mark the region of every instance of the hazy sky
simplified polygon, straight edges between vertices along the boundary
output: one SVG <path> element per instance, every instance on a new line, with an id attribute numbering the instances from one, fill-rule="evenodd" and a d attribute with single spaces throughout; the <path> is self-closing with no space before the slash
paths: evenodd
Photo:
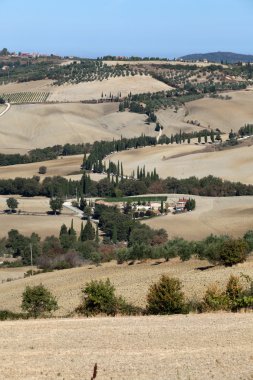
<path id="1" fill-rule="evenodd" d="M 161 56 L 173 58 L 190 53 L 217 51 L 232 51 L 253 54 L 253 0 L 96 0 L 45 0 L 41 1 L 31 0 L 0 0 L 1 19 L 0 23 L 1 47 L 6 47 L 13 51 L 29 51 L 49 53 L 53 52 L 62 55 L 74 55 L 95 57 L 108 54 L 117 55 Z"/>

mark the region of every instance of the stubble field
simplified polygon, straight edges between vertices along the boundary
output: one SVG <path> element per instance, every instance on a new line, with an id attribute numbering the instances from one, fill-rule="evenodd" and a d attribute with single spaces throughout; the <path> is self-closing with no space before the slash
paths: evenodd
<path id="1" fill-rule="evenodd" d="M 180 316 L 111 318 L 46 320 L 13 322 L 5 322 L 0 325 L 1 346 L 0 350 L 1 360 L 1 371 L 0 378 L 5 380 L 80 379 L 88 380 L 92 377 L 94 364 L 97 363 L 97 379 L 104 380 L 111 379 L 132 380 L 136 379 L 147 380 L 152 380 L 156 378 L 160 380 L 183 380 L 187 379 L 200 380 L 223 380 L 251 379 L 253 354 L 252 344 L 253 332 L 253 314 L 223 314 Z"/>
<path id="2" fill-rule="evenodd" d="M 137 165 L 141 167 L 145 166 L 147 171 L 152 171 L 155 167 L 161 178 L 174 177 L 179 178 L 187 178 L 191 176 L 195 176 L 199 178 L 206 176 L 211 175 L 235 182 L 239 181 L 248 184 L 252 184 L 253 180 L 252 166 L 253 160 L 253 146 L 251 144 L 233 149 L 220 151 L 198 152 L 204 149 L 204 146 L 198 145 L 174 145 L 149 147 L 117 153 L 110 156 L 110 160 L 117 163 L 118 160 L 123 163 L 126 174 L 130 175 L 132 171 L 137 169 Z"/>

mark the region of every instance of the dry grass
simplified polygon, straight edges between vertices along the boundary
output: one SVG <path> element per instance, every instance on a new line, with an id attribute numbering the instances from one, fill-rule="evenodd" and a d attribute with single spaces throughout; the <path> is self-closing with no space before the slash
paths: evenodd
<path id="1" fill-rule="evenodd" d="M 201 239 L 211 234 L 228 234 L 235 237 L 239 237 L 252 228 L 253 224 L 253 198 L 249 196 L 235 197 L 227 197 L 219 198 L 192 196 L 196 201 L 196 210 L 189 213 L 175 215 L 171 214 L 151 219 L 145 221 L 146 224 L 153 228 L 164 228 L 168 233 L 169 237 L 181 236 L 188 240 L 196 240 Z M 168 200 L 177 200 L 181 195 L 171 195 L 170 193 Z"/>
<path id="2" fill-rule="evenodd" d="M 95 99 L 100 99 L 103 91 L 104 97 L 109 97 L 109 94 L 116 96 L 121 92 L 121 96 L 123 97 L 127 96 L 130 92 L 133 94 L 148 92 L 154 92 L 170 90 L 171 87 L 149 76 L 142 75 L 137 75 L 135 76 L 110 78 L 106 80 L 100 81 L 86 82 L 73 85 L 69 84 L 65 84 L 61 86 L 53 86 L 48 101 L 77 101 Z"/>
<path id="3" fill-rule="evenodd" d="M 83 160 L 83 155 L 77 155 L 73 156 L 69 156 L 59 157 L 58 159 L 54 160 L 40 162 L 28 164 L 21 164 L 3 167 L 0 167 L 0 179 L 12 179 L 18 177 L 22 177 L 27 178 L 35 176 L 40 176 L 41 180 L 46 177 L 53 176 L 67 176 L 69 179 L 68 174 L 79 171 Z M 47 166 L 47 173 L 43 175 L 38 173 L 40 166 Z"/>
<path id="4" fill-rule="evenodd" d="M 38 147 L 44 147 L 59 144 L 89 142 L 91 143 L 97 140 L 111 140 L 120 138 L 120 136 L 129 137 L 139 136 L 142 132 L 148 135 L 157 135 L 154 131 L 154 125 L 145 125 L 146 116 L 127 112 L 123 113 L 118 113 L 118 103 L 89 105 L 77 103 L 75 104 L 59 104 L 37 105 L 14 105 L 0 120 L 0 152 L 5 153 L 12 153 L 17 152 L 24 153 L 29 150 Z"/>
<path id="5" fill-rule="evenodd" d="M 0 214 L 0 225 L 1 223 L 0 237 L 5 237 L 10 229 L 16 229 L 22 234 L 30 236 L 32 232 L 35 232 L 43 238 L 53 235 L 58 236 L 59 234 L 60 228 L 63 223 L 70 227 L 72 218 L 74 221 L 74 228 L 80 233 L 81 220 L 77 217 L 68 209 L 64 207 L 61 215 L 46 215 L 47 211 L 50 211 L 49 203 L 49 199 L 44 197 L 25 198 L 17 196 L 19 204 L 18 209 L 22 210 L 23 212 L 34 213 L 34 215 Z M 7 208 L 6 203 L 7 196 L 0 196 L 0 209 L 3 210 Z M 36 215 L 38 213 L 41 215 Z"/>
<path id="6" fill-rule="evenodd" d="M 177 277 L 182 281 L 187 297 L 201 297 L 204 293 L 207 286 L 215 281 L 223 287 L 231 274 L 241 275 L 242 272 L 253 277 L 253 260 L 251 259 L 244 263 L 231 268 L 217 267 L 203 271 L 196 269 L 208 265 L 207 261 L 192 260 L 185 262 L 181 262 L 177 259 L 174 259 L 169 262 L 158 265 L 151 261 L 145 263 L 128 266 L 127 264 L 119 265 L 113 262 L 101 265 L 97 267 L 93 265 L 78 268 L 47 273 L 28 278 L 6 283 L 0 285 L 0 304 L 13 311 L 19 311 L 22 293 L 26 285 L 36 285 L 42 283 L 50 289 L 57 297 L 60 308 L 55 315 L 64 316 L 71 312 L 80 304 L 81 290 L 85 283 L 89 281 L 109 278 L 114 285 L 118 294 L 124 296 L 128 301 L 140 306 L 145 306 L 147 292 L 150 285 L 158 280 L 162 274 L 165 274 Z M 2 276 L 0 268 L 0 278 Z M 6 268 L 4 274 L 6 277 Z"/>
<path id="7" fill-rule="evenodd" d="M 186 145 L 170 145 L 166 146 L 162 146 L 142 148 L 137 150 L 132 150 L 115 154 L 110 156 L 110 160 L 115 162 L 119 161 L 123 163 L 126 174 L 131 174 L 132 170 L 136 168 L 138 164 L 141 168 L 145 165 L 147 171 L 156 168 L 158 174 L 163 178 L 170 176 L 178 178 L 187 178 L 191 176 L 202 177 L 212 174 L 211 175 L 232 181 L 240 181 L 247 184 L 252 184 L 253 178 L 252 170 L 253 156 L 253 146 L 249 146 L 239 147 L 235 149 L 221 151 L 202 153 L 196 153 L 198 150 L 202 150 L 204 146 Z M 180 157 L 170 158 L 176 155 L 181 155 Z M 196 154 L 191 154 L 193 151 Z"/>
<path id="8" fill-rule="evenodd" d="M 50 92 L 50 95 L 47 101 L 58 102 L 78 102 L 83 100 L 100 99 L 102 92 L 109 97 L 110 94 L 117 96 L 120 91 L 122 96 L 127 96 L 130 92 L 133 94 L 147 92 L 155 92 L 172 89 L 172 88 L 150 76 L 140 75 L 135 76 L 110 78 L 102 81 L 84 82 L 75 85 L 69 84 L 58 86 L 53 85 L 53 80 L 47 80 L 33 81 L 25 83 L 12 83 L 4 85 L 0 85 L 0 94 L 4 93 L 27 92 Z"/>
<path id="9" fill-rule="evenodd" d="M 207 127 L 209 126 L 213 129 L 219 128 L 221 130 L 225 132 L 230 132 L 231 129 L 238 131 L 240 127 L 241 127 L 248 123 L 253 123 L 253 107 L 252 109 L 253 94 L 253 90 L 244 91 L 230 92 L 227 94 L 233 98 L 230 100 L 223 100 L 206 98 L 191 102 L 186 105 L 189 111 L 189 115 L 184 120 L 198 120 L 202 125 Z"/>
<path id="10" fill-rule="evenodd" d="M 74 319 L 5 322 L 0 324 L 1 344 L 1 378 L 7 380 L 46 379 L 50 380 L 61 379 L 90 379 L 96 362 L 98 367 L 97 379 L 102 380 L 112 379 L 129 380 L 151 380 L 155 379 L 164 380 L 172 379 L 179 380 L 187 379 L 202 380 L 223 380 L 251 379 L 253 354 L 252 346 L 253 328 L 253 314 L 220 314 L 181 316 L 113 318 Z"/>

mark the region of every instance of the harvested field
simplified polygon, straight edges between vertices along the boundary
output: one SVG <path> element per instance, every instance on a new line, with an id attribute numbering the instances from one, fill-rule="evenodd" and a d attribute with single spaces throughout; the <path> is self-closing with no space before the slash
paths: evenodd
<path id="1" fill-rule="evenodd" d="M 24 198 L 25 197 L 16 196 L 19 203 L 18 209 L 28 214 L 27 215 L 21 214 L 0 214 L 0 225 L 1 223 L 0 238 L 5 237 L 11 229 L 16 229 L 21 233 L 27 236 L 30 236 L 32 232 L 36 232 L 42 238 L 53 235 L 59 236 L 60 227 L 64 222 L 70 228 L 72 218 L 74 221 L 74 228 L 80 233 L 81 220 L 77 217 L 68 209 L 64 207 L 61 215 L 47 215 L 46 213 L 50 210 L 49 203 L 49 199 L 44 197 Z M 0 196 L 0 210 L 4 210 L 7 209 L 6 200 L 10 196 Z"/>
<path id="2" fill-rule="evenodd" d="M 241 126 L 248 124 L 253 123 L 253 109 L 252 105 L 253 99 L 253 93 L 252 89 L 247 91 L 234 91 L 222 95 L 224 96 L 228 95 L 233 98 L 230 100 L 225 100 L 206 98 L 187 103 L 189 114 L 184 120 L 197 120 L 204 126 L 214 129 L 219 128 L 221 131 L 228 132 L 232 129 L 237 132 Z"/>
<path id="3" fill-rule="evenodd" d="M 4 84 L 0 85 L 0 93 L 8 93 L 29 92 L 50 92 L 50 88 L 54 81 L 50 80 L 39 80 L 37 81 L 33 81 L 17 83 L 16 82 L 12 83 Z"/>
<path id="4" fill-rule="evenodd" d="M 247 231 L 252 229 L 253 223 L 253 197 L 249 196 L 235 197 L 227 197 L 219 198 L 192 196 L 196 201 L 196 211 L 174 215 L 170 213 L 168 215 L 150 219 L 144 222 L 153 228 L 163 228 L 168 232 L 169 238 L 180 236 L 188 240 L 196 240 L 201 239 L 211 234 L 221 235 L 222 234 L 228 234 L 234 237 L 240 237 Z M 177 201 L 181 195 L 176 195 L 168 194 L 168 202 L 173 201 Z"/>
<path id="5" fill-rule="evenodd" d="M 227 150 L 203 153 L 198 153 L 198 150 L 203 150 L 204 146 L 190 145 L 169 145 L 167 146 L 161 146 L 141 148 L 137 150 L 130 150 L 111 155 L 110 160 L 116 163 L 118 160 L 123 163 L 125 173 L 130 175 L 133 169 L 136 169 L 138 164 L 142 168 L 145 164 L 146 170 L 151 171 L 156 168 L 158 174 L 163 178 L 170 176 L 178 178 L 186 178 L 193 176 L 200 178 L 211 174 L 217 177 L 232 181 L 240 181 L 247 184 L 253 184 L 253 178 L 252 166 L 253 160 L 253 146 L 245 146 Z M 176 154 L 179 156 L 173 158 Z M 190 153 L 195 152 L 195 154 Z"/>
<path id="6" fill-rule="evenodd" d="M 27 164 L 22 164 L 7 166 L 0 166 L 0 179 L 13 179 L 17 177 L 29 178 L 35 176 L 40 176 L 42 181 L 45 177 L 56 176 L 66 176 L 68 179 L 68 174 L 79 171 L 83 160 L 83 155 L 76 155 L 74 156 L 62 156 L 55 160 L 46 161 Z M 42 166 L 46 166 L 47 170 L 46 174 L 39 174 L 38 170 Z M 72 176 L 71 179 L 75 179 Z"/>
<path id="7" fill-rule="evenodd" d="M 73 311 L 80 304 L 81 290 L 87 281 L 105 279 L 109 278 L 114 285 L 117 293 L 136 305 L 145 307 L 146 301 L 146 295 L 150 285 L 158 280 L 162 274 L 167 274 L 179 278 L 182 282 L 186 296 L 198 298 L 202 297 L 208 285 L 216 282 L 222 286 L 226 283 L 231 274 L 239 275 L 243 273 L 253 277 L 253 257 L 246 262 L 230 268 L 216 267 L 203 271 L 196 269 L 210 265 L 207 261 L 193 260 L 186 262 L 180 262 L 179 259 L 174 259 L 168 262 L 164 262 L 158 265 L 153 261 L 147 261 L 146 263 L 131 265 L 124 264 L 118 265 L 114 262 L 107 263 L 100 266 L 93 265 L 77 268 L 46 273 L 35 276 L 6 283 L 0 284 L 0 304 L 13 311 L 19 311 L 22 293 L 26 285 L 36 285 L 42 283 L 50 289 L 57 297 L 60 308 L 55 315 L 63 316 Z M 2 270 L 0 269 L 0 279 Z"/>
<path id="8" fill-rule="evenodd" d="M 98 367 L 97 378 L 103 380 L 111 379 L 132 380 L 136 379 L 145 380 L 191 379 L 198 380 L 227 380 L 250 379 L 252 374 L 252 365 L 253 351 L 252 347 L 253 329 L 253 314 L 227 314 L 221 314 L 180 316 L 73 319 L 4 322 L 0 324 L 1 346 L 0 353 L 2 361 L 1 370 L 1 378 L 7 380 L 46 379 L 50 380 L 61 379 L 90 379 L 96 362 Z M 12 364 L 15 357 L 15 365 Z"/>
<path id="9" fill-rule="evenodd" d="M 78 101 L 94 99 L 101 99 L 102 91 L 104 98 L 109 97 L 110 94 L 117 97 L 120 92 L 122 97 L 126 96 L 130 93 L 135 94 L 149 92 L 156 92 L 170 90 L 171 87 L 149 76 L 142 75 L 134 75 L 136 76 L 110 78 L 106 80 L 100 81 L 86 82 L 73 85 L 69 84 L 65 84 L 61 86 L 53 86 L 51 93 L 47 101 L 58 101 L 62 102 L 69 101 Z"/>
<path id="10" fill-rule="evenodd" d="M 164 110 L 162 109 L 157 112 L 156 113 L 158 120 L 158 121 L 163 127 L 163 134 L 169 136 L 173 134 L 179 133 L 180 128 L 182 132 L 189 133 L 193 131 L 198 131 L 203 130 L 203 127 L 200 127 L 189 124 L 184 121 L 189 117 L 185 117 L 185 113 L 186 111 L 184 107 L 180 107 L 176 113 L 174 109 L 168 108 Z"/>
<path id="11" fill-rule="evenodd" d="M 122 97 L 126 96 L 131 92 L 132 94 L 148 92 L 155 92 L 172 89 L 169 86 L 149 76 L 141 75 L 137 75 L 135 76 L 110 78 L 102 81 L 84 82 L 77 84 L 66 84 L 59 86 L 53 85 L 53 80 L 47 80 L 33 81 L 25 83 L 12 83 L 4 85 L 0 85 L 0 94 L 10 94 L 24 92 L 49 92 L 50 94 L 46 101 L 50 102 L 79 102 L 83 100 L 101 99 L 102 91 L 104 99 L 105 98 L 109 97 L 110 93 L 116 97 L 120 92 Z"/>
<path id="12" fill-rule="evenodd" d="M 128 137 L 140 136 L 142 133 L 155 136 L 154 125 L 145 125 L 146 116 L 144 115 L 129 113 L 118 113 L 118 103 L 101 104 L 91 105 L 78 103 L 74 104 L 22 105 L 13 105 L 9 111 L 0 119 L 0 153 L 14 153 L 18 152 L 23 153 L 33 148 L 50 146 L 58 144 L 89 142 L 91 143 L 97 140 L 112 140 L 121 136 Z"/>

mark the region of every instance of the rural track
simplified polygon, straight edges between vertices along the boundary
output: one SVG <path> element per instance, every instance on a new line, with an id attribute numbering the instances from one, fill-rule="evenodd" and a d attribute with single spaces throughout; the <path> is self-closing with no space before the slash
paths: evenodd
<path id="1" fill-rule="evenodd" d="M 10 103 L 4 103 L 8 106 L 1 112 L 3 113 L 0 113 L 0 117 L 4 116 L 5 113 L 8 112 L 11 106 Z"/>

